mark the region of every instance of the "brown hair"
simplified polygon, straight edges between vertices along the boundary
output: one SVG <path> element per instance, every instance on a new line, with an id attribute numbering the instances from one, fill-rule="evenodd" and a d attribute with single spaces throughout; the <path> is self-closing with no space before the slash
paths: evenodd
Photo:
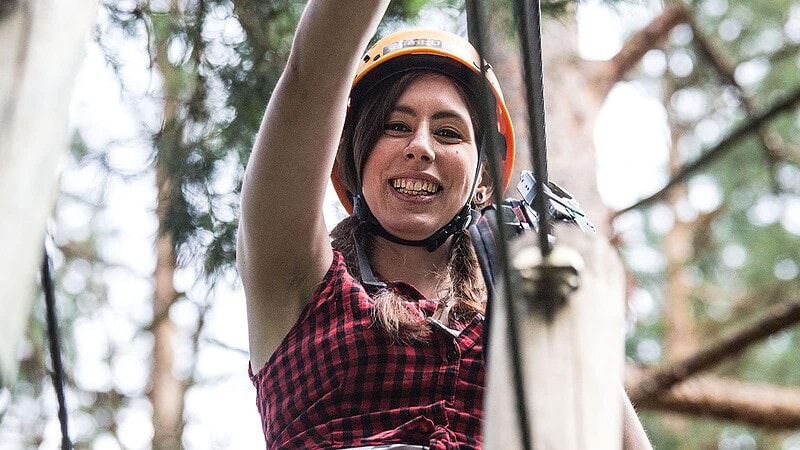
<path id="1" fill-rule="evenodd" d="M 342 181 L 350 193 L 360 193 L 361 173 L 368 157 L 384 130 L 384 126 L 393 107 L 409 85 L 424 74 L 439 72 L 417 70 L 401 73 L 382 81 L 372 88 L 359 105 L 351 105 L 346 122 L 345 131 L 336 157 Z M 441 289 L 439 297 L 440 307 L 452 305 L 449 317 L 456 320 L 484 313 L 485 309 L 486 288 L 481 277 L 477 258 L 468 232 L 455 233 L 449 253 L 447 270 L 440 282 Z M 426 321 L 413 313 L 407 306 L 404 298 L 390 288 L 371 293 L 374 303 L 373 315 L 375 323 L 382 328 L 397 342 L 426 341 L 431 333 Z M 361 280 L 355 242 L 359 243 L 368 255 L 374 247 L 374 237 L 358 219 L 352 216 L 339 223 L 331 232 L 332 246 L 343 254 L 349 271 L 356 279 Z M 471 113 L 477 143 L 481 142 L 481 128 L 477 118 L 473 96 L 468 95 L 469 89 L 451 77 Z"/>
<path id="2" fill-rule="evenodd" d="M 440 307 L 453 304 L 449 317 L 455 320 L 485 313 L 486 288 L 481 277 L 477 257 L 468 232 L 455 233 L 449 253 L 447 271 L 442 277 L 439 299 Z M 406 300 L 389 287 L 371 294 L 374 301 L 373 318 L 376 324 L 383 329 L 397 342 L 427 341 L 430 334 L 430 329 L 426 321 L 419 318 L 405 304 Z M 354 216 L 350 216 L 339 223 L 331 232 L 333 248 L 342 253 L 349 271 L 356 279 L 361 280 L 355 244 L 357 240 L 369 255 L 374 243 L 374 238 Z"/>

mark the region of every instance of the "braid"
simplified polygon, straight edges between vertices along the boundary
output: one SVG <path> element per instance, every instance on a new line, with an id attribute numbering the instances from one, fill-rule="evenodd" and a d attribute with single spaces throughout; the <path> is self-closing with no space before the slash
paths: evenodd
<path id="1" fill-rule="evenodd" d="M 468 232 L 463 232 L 455 234 L 448 264 L 448 274 L 451 281 L 447 294 L 447 301 L 455 300 L 453 312 L 458 317 L 468 317 L 477 313 L 481 314 L 485 313 L 486 288 L 481 278 L 478 260 Z"/>
<path id="2" fill-rule="evenodd" d="M 359 227 L 359 222 L 357 218 L 353 216 L 349 216 L 334 227 L 330 234 L 332 240 L 331 244 L 333 248 L 342 254 L 350 274 L 356 279 L 361 281 L 361 277 L 355 244 L 355 242 L 360 242 L 366 246 L 365 251 L 370 252 L 372 245 L 372 240 L 369 234 L 363 231 L 363 227 Z"/>

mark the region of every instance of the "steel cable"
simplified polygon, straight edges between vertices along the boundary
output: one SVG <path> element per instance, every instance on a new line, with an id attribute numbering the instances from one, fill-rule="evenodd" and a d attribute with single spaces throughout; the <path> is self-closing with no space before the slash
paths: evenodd
<path id="1" fill-rule="evenodd" d="M 538 215 L 538 234 L 540 250 L 543 258 L 547 257 L 553 249 L 549 240 L 551 216 L 544 193 L 548 182 L 546 133 L 541 36 L 541 6 L 539 0 L 515 0 L 515 12 L 520 42 L 526 93 L 526 103 L 529 120 L 528 125 L 531 153 L 531 158 L 536 188 L 536 195 L 534 199 L 534 209 Z"/>
<path id="2" fill-rule="evenodd" d="M 52 366 L 52 379 L 58 403 L 58 417 L 62 433 L 61 450 L 70 450 L 72 446 L 68 430 L 68 416 L 64 388 L 64 371 L 62 362 L 61 341 L 58 327 L 54 288 L 51 273 L 49 257 L 45 248 L 43 256 L 41 280 L 46 306 L 46 319 Z"/>
<path id="3" fill-rule="evenodd" d="M 520 48 L 523 66 L 531 157 L 535 182 L 536 194 L 533 207 L 538 216 L 538 240 L 541 254 L 544 259 L 551 253 L 552 247 L 549 239 L 550 231 L 550 212 L 544 192 L 548 182 L 546 132 L 541 35 L 541 6 L 539 0 L 515 0 L 514 4 L 517 29 L 520 40 Z M 503 225 L 498 230 L 500 239 L 497 247 L 503 283 L 506 287 L 503 299 L 497 299 L 505 302 L 507 306 L 507 328 L 512 368 L 512 381 L 516 395 L 516 407 L 518 423 L 523 448 L 528 449 L 533 448 L 530 433 L 530 420 L 526 403 L 517 317 L 514 313 L 515 301 L 511 298 L 510 279 L 508 268 L 508 249 Z M 482 10 L 478 6 L 478 0 L 467 0 L 466 5 L 468 14 L 473 20 L 468 23 L 470 38 L 483 61 L 485 37 L 483 33 L 485 23 Z M 493 180 L 496 186 L 500 177 L 495 158 L 490 157 L 488 167 Z M 483 93 L 480 104 L 485 115 L 487 103 L 486 93 Z M 490 150 L 497 150 L 496 136 L 492 135 Z M 481 69 L 485 76 L 486 67 L 482 65 Z"/>

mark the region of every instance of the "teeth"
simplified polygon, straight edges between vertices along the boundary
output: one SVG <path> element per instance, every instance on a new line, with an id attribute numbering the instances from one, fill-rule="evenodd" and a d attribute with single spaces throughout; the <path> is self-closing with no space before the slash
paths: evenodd
<path id="1" fill-rule="evenodd" d="M 392 184 L 395 189 L 402 193 L 410 195 L 428 195 L 433 194 L 439 191 L 439 186 L 431 182 L 421 180 L 407 179 L 396 179 L 392 180 Z"/>

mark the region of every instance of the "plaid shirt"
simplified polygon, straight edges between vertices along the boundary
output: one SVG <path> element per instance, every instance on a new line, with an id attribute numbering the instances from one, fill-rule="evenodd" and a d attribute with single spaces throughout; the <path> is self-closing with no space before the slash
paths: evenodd
<path id="1" fill-rule="evenodd" d="M 467 322 L 450 324 L 461 332 L 456 336 L 442 327 L 432 324 L 433 332 L 429 343 L 393 344 L 386 334 L 372 323 L 371 299 L 361 285 L 349 274 L 341 254 L 334 251 L 334 260 L 318 289 L 293 327 L 267 363 L 257 374 L 250 376 L 257 392 L 257 404 L 268 449 L 326 449 L 397 443 L 428 445 L 433 450 L 481 448 L 482 402 L 484 387 L 484 366 L 482 352 L 483 317 L 478 316 Z M 409 284 L 395 283 L 390 285 L 409 301 L 409 306 L 428 318 L 434 313 L 437 302 L 425 298 Z"/>

